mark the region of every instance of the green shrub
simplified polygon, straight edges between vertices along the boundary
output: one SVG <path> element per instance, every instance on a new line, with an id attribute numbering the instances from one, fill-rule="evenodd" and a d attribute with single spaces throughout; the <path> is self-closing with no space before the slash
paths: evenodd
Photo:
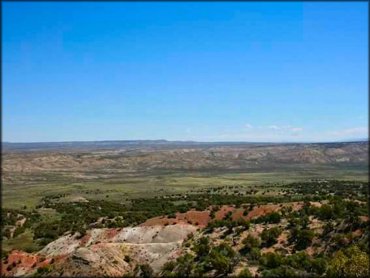
<path id="1" fill-rule="evenodd" d="M 260 248 L 255 247 L 254 249 L 253 247 L 247 255 L 247 257 L 251 260 L 252 260 L 256 261 L 260 259 L 261 255 L 261 253 Z"/>
<path id="2" fill-rule="evenodd" d="M 290 238 L 290 242 L 294 242 L 295 244 L 295 249 L 299 251 L 302 250 L 306 249 L 309 245 L 310 246 L 314 237 L 314 232 L 308 229 L 297 229 L 299 230 L 293 229 Z"/>
<path id="3" fill-rule="evenodd" d="M 242 242 L 244 246 L 243 246 L 242 250 L 245 252 L 250 252 L 252 248 L 258 247 L 262 244 L 261 243 L 260 239 L 251 235 L 248 235 Z"/>
<path id="4" fill-rule="evenodd" d="M 40 275 L 49 273 L 52 269 L 53 268 L 49 265 L 41 267 L 40 266 L 37 270 L 37 273 L 40 274 Z"/>
<path id="5" fill-rule="evenodd" d="M 237 277 L 242 278 L 251 278 L 253 277 L 251 273 L 248 268 L 244 268 L 237 276 Z"/>
<path id="6" fill-rule="evenodd" d="M 210 265 L 212 269 L 216 269 L 217 273 L 225 275 L 231 272 L 237 261 L 236 254 L 236 253 L 229 245 L 225 243 L 221 243 L 220 245 L 212 249 L 209 255 L 206 259 L 206 262 Z"/>
<path id="7" fill-rule="evenodd" d="M 197 254 L 197 257 L 203 257 L 207 255 L 209 253 L 210 249 L 209 242 L 209 238 L 207 237 L 202 237 L 198 240 L 199 241 L 195 243 L 193 247 L 193 251 Z"/>
<path id="8" fill-rule="evenodd" d="M 358 246 L 354 245 L 346 249 L 336 252 L 332 259 L 330 261 L 328 266 L 327 275 L 329 277 L 369 277 L 369 267 L 370 267 L 368 254 L 367 254 L 359 249 Z"/>
<path id="9" fill-rule="evenodd" d="M 262 273 L 262 277 L 272 277 L 276 278 L 281 277 L 281 278 L 300 277 L 300 275 L 296 275 L 298 274 L 291 268 L 287 266 L 282 266 L 269 270 L 264 270 Z"/>
<path id="10" fill-rule="evenodd" d="M 263 255 L 260 259 L 260 263 L 264 266 L 270 268 L 276 268 L 280 266 L 283 262 L 283 257 L 280 255 L 279 254 L 270 252 Z"/>
<path id="11" fill-rule="evenodd" d="M 163 277 L 177 277 L 176 272 L 175 274 L 175 269 L 177 265 L 175 261 L 167 261 L 163 266 L 161 270 L 160 276 Z"/>
<path id="12" fill-rule="evenodd" d="M 277 243 L 277 239 L 278 237 L 281 233 L 281 229 L 277 227 L 273 227 L 273 228 L 263 230 L 263 231 L 261 234 L 261 239 L 262 239 L 265 246 L 268 247 L 269 247 Z"/>

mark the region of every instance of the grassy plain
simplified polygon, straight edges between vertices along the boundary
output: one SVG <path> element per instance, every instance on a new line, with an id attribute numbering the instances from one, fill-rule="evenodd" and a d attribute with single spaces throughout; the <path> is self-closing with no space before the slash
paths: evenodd
<path id="1" fill-rule="evenodd" d="M 309 179 L 330 179 L 368 181 L 368 171 L 365 167 L 355 169 L 328 167 L 321 167 L 317 166 L 305 166 L 275 170 L 243 171 L 162 171 L 131 175 L 116 175 L 112 177 L 81 180 L 56 173 L 49 173 L 37 177 L 37 181 L 25 182 L 3 183 L 2 192 L 2 203 L 4 208 L 13 208 L 18 209 L 22 208 L 33 209 L 45 195 L 65 194 L 73 197 L 80 196 L 89 199 L 101 199 L 118 202 L 124 202 L 130 199 L 181 193 L 189 193 L 206 188 L 238 185 L 250 189 L 257 185 L 264 185 L 273 191 L 276 184 L 288 183 L 298 181 L 305 181 Z"/>

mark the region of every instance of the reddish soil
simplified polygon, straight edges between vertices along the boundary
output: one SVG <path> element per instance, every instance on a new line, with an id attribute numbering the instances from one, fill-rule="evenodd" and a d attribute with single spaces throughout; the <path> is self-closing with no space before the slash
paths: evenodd
<path id="1" fill-rule="evenodd" d="M 49 258 L 47 259 L 46 259 L 38 264 L 37 263 L 37 268 L 46 266 L 50 264 L 53 259 L 54 258 Z"/>
<path id="2" fill-rule="evenodd" d="M 91 236 L 92 235 L 87 234 L 83 236 L 80 241 L 81 242 L 81 246 L 85 246 L 88 241 L 90 240 Z"/>
<path id="3" fill-rule="evenodd" d="M 262 216 L 272 212 L 280 210 L 280 206 L 278 205 L 261 205 L 258 207 L 254 207 L 252 211 L 250 211 L 246 217 L 246 219 L 250 219 Z"/>
<path id="4" fill-rule="evenodd" d="M 195 225 L 201 227 L 205 227 L 208 223 L 210 220 L 210 213 L 207 209 L 207 211 L 199 211 L 191 210 L 185 213 L 176 213 L 176 218 L 158 217 L 153 218 L 149 219 L 140 226 L 144 226 L 165 225 L 170 224 L 168 225 L 183 223 L 187 223 Z"/>
<path id="5" fill-rule="evenodd" d="M 30 269 L 32 268 L 36 270 L 41 267 L 43 267 L 49 265 L 54 259 L 50 258 L 46 259 L 44 259 L 40 256 L 32 254 L 31 254 L 21 251 L 13 250 L 9 255 L 7 260 L 6 261 L 2 261 L 1 274 L 3 276 L 14 276 L 13 269 L 17 269 L 22 268 L 26 269 Z M 10 269 L 8 270 L 8 266 L 10 266 Z M 13 267 L 15 263 L 16 267 Z"/>
<path id="6" fill-rule="evenodd" d="M 183 222 L 195 225 L 202 227 L 206 226 L 210 220 L 210 213 L 207 209 L 207 211 L 200 211 L 190 210 L 190 211 L 180 214 L 182 213 L 177 213 L 176 216 L 177 221 L 183 221 Z"/>
<path id="7" fill-rule="evenodd" d="M 109 239 L 110 239 L 117 235 L 120 229 L 118 228 L 113 228 L 106 230 L 106 231 L 104 235 L 104 238 Z"/>
<path id="8" fill-rule="evenodd" d="M 199 211 L 191 210 L 185 213 L 176 213 L 176 218 L 170 218 L 161 216 L 149 219 L 140 226 L 168 225 L 183 223 L 187 223 L 195 225 L 201 227 L 205 227 L 212 220 L 210 217 L 210 210 L 203 211 Z M 236 208 L 233 206 L 223 205 L 215 214 L 215 219 L 220 220 L 224 218 L 228 212 L 232 212 L 232 219 L 235 220 L 242 218 L 246 220 L 262 216 L 275 211 L 279 211 L 281 208 L 281 206 L 276 204 L 269 204 L 265 205 L 256 206 L 249 212 L 247 216 L 243 216 L 244 210 L 243 208 Z M 302 206 L 302 202 L 291 202 L 293 203 L 284 204 L 283 207 L 291 206 L 294 210 L 299 210 Z"/>
<path id="9" fill-rule="evenodd" d="M 220 220 L 224 218 L 228 212 L 232 212 L 236 209 L 232 206 L 223 205 L 220 209 L 220 210 L 215 213 L 215 219 Z"/>
<path id="10" fill-rule="evenodd" d="M 40 261 L 40 257 L 38 256 L 29 254 L 22 251 L 14 251 L 8 255 L 8 264 L 12 264 L 14 262 L 17 264 L 21 263 L 24 267 L 30 267 L 35 263 L 39 262 Z"/>
<path id="11" fill-rule="evenodd" d="M 140 225 L 141 226 L 145 226 L 166 225 L 171 225 L 180 222 L 176 222 L 176 219 L 172 218 L 162 217 L 155 217 L 150 219 L 149 219 L 145 222 Z"/>
<path id="12" fill-rule="evenodd" d="M 291 202 L 293 203 L 284 204 L 284 207 L 288 207 L 290 204 L 292 207 L 293 211 L 295 211 L 299 210 L 303 208 L 303 204 L 305 203 L 301 202 Z"/>
<path id="13" fill-rule="evenodd" d="M 237 209 L 236 209 L 233 211 L 232 218 L 234 221 L 239 219 L 241 218 L 246 219 L 246 216 L 243 216 L 243 214 L 245 210 L 243 208 L 239 208 Z"/>

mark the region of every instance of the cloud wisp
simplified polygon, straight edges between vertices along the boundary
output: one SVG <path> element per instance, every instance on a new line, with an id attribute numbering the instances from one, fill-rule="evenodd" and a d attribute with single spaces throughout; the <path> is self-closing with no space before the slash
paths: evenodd
<path id="1" fill-rule="evenodd" d="M 349 128 L 335 131 L 331 131 L 329 134 L 333 136 L 342 137 L 367 137 L 368 132 L 368 128 L 364 127 L 355 127 L 353 128 Z"/>
<path id="2" fill-rule="evenodd" d="M 301 133 L 304 129 L 302 127 L 298 127 L 289 125 L 272 125 L 256 126 L 249 123 L 246 123 L 242 129 L 234 132 L 226 132 L 217 136 L 216 140 L 230 140 L 253 141 L 288 141 L 292 141 L 301 135 Z"/>
<path id="3" fill-rule="evenodd" d="M 297 127 L 289 125 L 268 125 L 266 126 L 259 126 L 257 132 L 260 133 L 267 133 L 271 134 L 271 132 L 278 133 L 282 135 L 294 136 L 298 136 L 301 134 L 300 133 L 305 129 L 301 127 Z"/>
<path id="4" fill-rule="evenodd" d="M 321 132 L 312 130 L 307 130 L 303 127 L 288 125 L 280 125 L 274 124 L 259 126 L 257 126 L 247 123 L 241 129 L 233 131 L 226 132 L 219 134 L 212 138 L 212 140 L 221 141 L 233 141 L 268 142 L 334 142 L 343 141 L 364 139 L 368 138 L 368 127 L 356 127 L 337 130 L 330 130 L 325 132 Z"/>

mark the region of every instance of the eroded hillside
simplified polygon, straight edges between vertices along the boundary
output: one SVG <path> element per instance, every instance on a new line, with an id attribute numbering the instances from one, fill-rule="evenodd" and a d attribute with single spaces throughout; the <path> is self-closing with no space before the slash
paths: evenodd
<path id="1" fill-rule="evenodd" d="M 3 157 L 3 178 L 10 183 L 16 176 L 30 174 L 64 173 L 76 178 L 83 178 L 112 177 L 130 173 L 141 172 L 149 173 L 161 170 L 194 170 L 207 171 L 260 170 L 296 168 L 302 165 L 312 166 L 349 167 L 366 167 L 368 163 L 368 142 L 359 142 L 357 143 L 308 144 L 265 145 L 225 146 L 219 147 L 195 148 L 155 149 L 145 148 L 137 150 L 127 149 L 79 151 L 60 151 L 4 152 Z"/>

